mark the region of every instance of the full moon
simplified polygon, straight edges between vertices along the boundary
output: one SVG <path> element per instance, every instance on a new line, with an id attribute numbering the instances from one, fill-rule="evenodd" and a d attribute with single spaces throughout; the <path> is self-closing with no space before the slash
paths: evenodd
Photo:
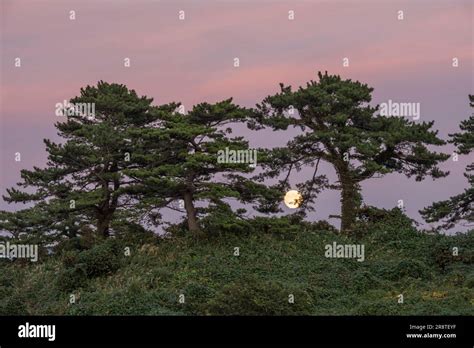
<path id="1" fill-rule="evenodd" d="M 286 206 L 292 209 L 298 208 L 302 203 L 303 202 L 303 198 L 301 194 L 297 191 L 295 190 L 291 190 L 286 193 L 286 194 L 284 198 L 284 202 Z"/>

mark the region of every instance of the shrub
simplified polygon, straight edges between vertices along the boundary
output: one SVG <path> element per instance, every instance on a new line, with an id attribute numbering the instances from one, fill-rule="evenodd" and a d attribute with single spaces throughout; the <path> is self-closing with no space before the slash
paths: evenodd
<path id="1" fill-rule="evenodd" d="M 63 291 L 70 292 L 79 288 L 84 287 L 87 281 L 87 277 L 86 272 L 83 266 L 79 264 L 72 268 L 67 268 L 63 270 L 58 274 L 57 281 L 57 287 Z"/>
<path id="2" fill-rule="evenodd" d="M 157 236 L 153 232 L 148 230 L 137 224 L 125 221 L 117 221 L 112 224 L 115 234 L 117 240 L 120 244 L 129 246 L 132 245 L 141 245 L 149 243 L 153 243 L 157 241 Z"/>
<path id="3" fill-rule="evenodd" d="M 368 290 L 369 289 L 376 287 L 380 284 L 380 282 L 371 272 L 364 270 L 362 271 L 356 272 L 352 280 L 352 285 L 357 292 L 363 292 Z"/>
<path id="4" fill-rule="evenodd" d="M 220 206 L 207 209 L 208 215 L 201 220 L 200 223 L 203 231 L 209 235 L 220 235 L 228 233 L 242 234 L 246 234 L 252 231 L 250 222 L 241 218 L 238 214 L 234 213 L 231 208 L 225 205 L 220 205 Z"/>
<path id="5" fill-rule="evenodd" d="M 127 288 L 114 289 L 110 291 L 103 290 L 83 293 L 78 301 L 75 305 L 68 307 L 68 315 L 107 315 L 111 316 L 116 315 L 184 315 L 185 313 L 170 308 L 170 301 L 167 301 L 166 294 L 154 291 L 148 292 L 133 287 Z"/>
<path id="6" fill-rule="evenodd" d="M 302 223 L 295 222 L 300 217 L 294 216 L 286 216 L 282 217 L 257 217 L 249 221 L 253 229 L 258 233 L 267 233 L 277 237 L 280 239 L 293 240 L 299 231 L 300 233 L 303 227 L 304 228 Z"/>
<path id="7" fill-rule="evenodd" d="M 403 312 L 403 307 L 399 304 L 398 304 L 396 299 L 391 299 L 383 298 L 377 299 L 365 299 L 358 304 L 354 310 L 356 315 L 399 315 Z"/>
<path id="8" fill-rule="evenodd" d="M 89 278 L 112 274 L 113 273 L 120 268 L 123 252 L 118 244 L 115 240 L 111 239 L 103 243 L 95 246 L 91 249 L 79 253 L 77 260 L 79 264 L 84 264 L 86 274 Z"/>
<path id="9" fill-rule="evenodd" d="M 473 287 L 474 289 L 474 275 L 469 275 L 471 276 L 468 276 L 465 282 L 465 286 L 472 289 Z"/>
<path id="10" fill-rule="evenodd" d="M 100 244 L 96 245 L 90 249 L 85 251 L 63 250 L 61 257 L 62 262 L 64 269 L 58 274 L 57 285 L 60 290 L 69 291 L 82 287 L 87 283 L 87 279 L 112 274 L 119 269 L 122 263 L 122 257 L 123 253 L 118 242 L 112 238 Z"/>
<path id="11" fill-rule="evenodd" d="M 25 299 L 21 295 L 14 292 L 14 289 L 2 286 L 0 286 L 0 315 L 23 315 L 27 314 L 27 308 L 25 304 Z"/>
<path id="12" fill-rule="evenodd" d="M 402 210 L 395 208 L 388 210 L 367 206 L 362 208 L 358 212 L 358 220 L 354 227 L 355 235 L 359 237 L 366 236 L 370 236 L 379 242 L 385 242 L 393 240 L 410 238 L 418 234 L 417 229 L 413 226 L 417 224 L 413 219 L 409 218 Z"/>
<path id="13" fill-rule="evenodd" d="M 445 271 L 446 267 L 453 263 L 455 259 L 452 252 L 450 240 L 445 237 L 447 236 L 435 236 L 437 237 L 431 247 L 431 257 L 435 264 L 443 271 Z"/>
<path id="14" fill-rule="evenodd" d="M 277 282 L 263 281 L 253 277 L 248 277 L 229 284 L 224 287 L 220 293 L 209 302 L 209 313 L 215 315 L 307 315 L 311 313 L 312 309 L 312 300 L 306 292 L 299 289 L 291 288 L 287 288 Z M 294 295 L 295 303 L 288 303 L 290 293 Z"/>
<path id="15" fill-rule="evenodd" d="M 376 263 L 373 267 L 376 275 L 384 279 L 395 281 L 399 280 L 405 277 L 417 278 L 426 279 L 431 279 L 430 269 L 424 262 L 417 260 L 409 259 L 398 261 L 399 260 L 390 261 L 380 261 Z"/>

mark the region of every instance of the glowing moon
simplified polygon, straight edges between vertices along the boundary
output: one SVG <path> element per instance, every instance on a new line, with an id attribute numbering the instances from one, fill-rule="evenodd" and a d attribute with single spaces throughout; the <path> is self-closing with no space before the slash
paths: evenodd
<path id="1" fill-rule="evenodd" d="M 303 198 L 301 194 L 297 191 L 295 190 L 291 190 L 286 193 L 286 194 L 284 198 L 284 202 L 286 206 L 292 209 L 298 208 L 302 203 L 303 202 Z"/>

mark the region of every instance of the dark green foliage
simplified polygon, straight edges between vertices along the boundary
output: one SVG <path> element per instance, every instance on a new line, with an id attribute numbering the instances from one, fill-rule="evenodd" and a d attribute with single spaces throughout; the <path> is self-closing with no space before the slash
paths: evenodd
<path id="1" fill-rule="evenodd" d="M 373 315 L 375 312 L 378 315 L 403 315 L 403 308 L 397 303 L 395 299 L 384 298 L 378 299 L 372 299 L 364 300 L 358 304 L 355 310 L 359 315 Z"/>
<path id="2" fill-rule="evenodd" d="M 450 242 L 444 238 L 438 240 L 440 241 L 433 246 L 430 251 L 432 259 L 433 259 L 435 264 L 443 271 L 447 268 L 445 267 L 454 261 L 455 261 L 455 257 L 453 255 L 452 247 Z"/>
<path id="3" fill-rule="evenodd" d="M 64 120 L 54 124 L 65 143 L 55 143 L 45 138 L 48 161 L 46 167 L 20 171 L 23 180 L 19 185 L 20 189 L 14 188 L 8 189 L 4 200 L 8 202 L 25 203 L 34 203 L 33 207 L 15 212 L 0 212 L 0 227 L 13 233 L 16 238 L 24 236 L 37 236 L 36 242 L 50 243 L 81 235 L 93 224 L 98 235 L 104 237 L 110 235 L 110 221 L 136 217 L 135 207 L 129 205 L 140 186 L 125 172 L 136 167 L 135 157 L 139 158 L 144 150 L 131 141 L 137 130 L 144 130 L 156 121 L 158 112 L 151 105 L 153 98 L 139 97 L 134 90 L 129 90 L 125 85 L 111 84 L 100 81 L 96 87 L 88 86 L 82 89 L 80 96 L 70 99 L 72 103 L 84 103 L 95 104 L 95 116 L 91 117 L 80 114 L 64 116 Z M 26 187 L 33 190 L 23 191 Z"/>
<path id="4" fill-rule="evenodd" d="M 464 175 L 467 179 L 470 186 L 463 193 L 453 196 L 448 200 L 436 202 L 430 206 L 420 211 L 427 222 L 441 222 L 441 227 L 448 229 L 453 227 L 460 222 L 466 222 L 468 225 L 474 223 L 474 175 L 470 173 L 474 170 L 474 163 L 470 163 L 467 167 Z M 461 133 L 450 134 L 451 138 L 449 142 L 457 146 L 457 153 L 461 155 L 468 155 L 474 150 L 474 114 L 469 119 L 462 121 L 460 125 Z M 474 108 L 474 95 L 469 95 L 470 106 Z"/>
<path id="5" fill-rule="evenodd" d="M 241 158 L 235 163 L 224 156 L 227 150 L 245 152 L 250 150 L 247 141 L 242 137 L 231 137 L 232 130 L 231 125 L 246 119 L 251 111 L 233 103 L 231 98 L 214 104 L 204 103 L 196 105 L 185 115 L 176 111 L 181 104 L 171 104 L 159 107 L 159 127 L 138 132 L 136 136 L 147 153 L 140 160 L 141 167 L 127 172 L 140 181 L 145 189 L 141 193 L 139 205 L 149 209 L 152 216 L 160 216 L 161 209 L 166 208 L 180 211 L 186 214 L 187 229 L 199 234 L 204 230 L 200 224 L 210 225 L 208 221 L 198 221 L 210 215 L 218 215 L 223 219 L 222 226 L 225 230 L 237 230 L 243 228 L 231 208 L 227 199 L 232 199 L 245 203 L 256 202 L 266 211 L 277 209 L 269 201 L 268 197 L 276 195 L 263 184 L 248 180 L 244 175 L 252 172 L 255 168 Z M 165 146 L 156 146 L 163 140 L 167 141 Z"/>
<path id="6" fill-rule="evenodd" d="M 209 306 L 209 314 L 214 315 L 310 315 L 313 304 L 310 296 L 305 292 L 299 289 L 291 288 L 286 288 L 282 285 L 274 282 L 265 282 L 255 277 L 249 276 L 227 285 L 222 290 L 219 294 L 210 301 Z M 289 294 L 293 295 L 295 299 L 295 303 L 289 303 Z"/>
<path id="7" fill-rule="evenodd" d="M 33 203 L 31 207 L 15 212 L 0 212 L 0 228 L 10 232 L 14 241 L 40 244 L 41 262 L 0 260 L 0 314 L 15 315 L 303 315 L 473 314 L 474 231 L 451 236 L 417 230 L 417 224 L 399 209 L 386 210 L 363 205 L 359 183 L 374 176 L 397 172 L 421 180 L 429 175 L 435 178 L 447 175 L 437 165 L 449 156 L 428 150 L 429 145 L 445 144 L 431 128 L 433 123 L 415 123 L 402 118 L 376 116 L 377 108 L 370 107 L 372 87 L 326 74 L 319 74 L 319 82 L 313 81 L 295 91 L 282 85 L 280 93 L 266 98 L 256 111 L 240 107 L 229 99 L 214 104 L 202 103 L 195 106 L 185 115 L 177 112 L 177 102 L 153 107 L 151 98 L 141 97 L 123 85 L 101 82 L 95 87 L 86 87 L 71 103 L 96 103 L 96 118 L 70 117 L 55 125 L 65 142 L 58 144 L 45 140 L 49 161 L 44 169 L 22 170 L 20 188 L 11 188 L 4 199 L 8 202 Z M 248 120 L 251 129 L 269 125 L 274 129 L 301 128 L 302 132 L 284 147 L 271 150 L 259 149 L 259 161 L 266 171 L 249 179 L 254 169 L 247 163 L 229 163 L 217 160 L 222 150 L 250 150 L 244 137 L 231 137 L 233 123 Z M 255 212 L 276 213 L 284 191 L 290 188 L 290 173 L 309 165 L 314 167 L 312 178 L 295 186 L 304 195 L 304 204 L 295 214 L 277 217 L 268 215 L 255 217 L 244 208 L 234 209 L 232 202 L 252 204 Z M 311 222 L 303 220 L 318 193 L 325 188 L 341 189 L 342 234 L 326 221 Z M 445 220 L 449 226 L 460 220 L 472 221 L 472 193 L 469 189 L 448 201 L 436 203 L 425 211 L 429 221 Z M 325 246 L 333 243 L 365 245 L 365 261 L 325 257 Z M 451 138 L 461 154 L 469 154 L 473 147 L 471 116 Z M 161 221 L 163 208 L 178 210 L 186 215 L 185 221 L 167 227 L 165 236 L 157 236 L 152 231 Z M 330 163 L 338 174 L 338 185 L 330 185 L 326 177 L 317 175 L 320 160 Z M 283 170 L 288 176 L 271 187 L 263 180 L 278 177 Z M 400 292 L 406 297 L 403 306 L 396 302 Z M 77 295 L 77 303 L 69 304 L 70 293 Z M 294 107 L 296 115 L 285 115 L 290 107 Z M 185 303 L 179 303 L 179 295 L 185 295 Z M 473 185 L 473 175 L 465 175 Z"/>
<path id="8" fill-rule="evenodd" d="M 221 205 L 207 211 L 211 213 L 204 217 L 201 223 L 204 231 L 209 235 L 220 235 L 230 233 L 237 233 L 241 234 L 248 233 L 252 231 L 252 227 L 250 222 L 245 219 L 245 218 L 234 213 L 230 207 L 226 205 Z"/>
<path id="9" fill-rule="evenodd" d="M 15 293 L 15 289 L 9 288 L 0 285 L 0 311 L 1 315 L 7 315 L 5 316 L 14 315 L 20 315 L 26 313 L 27 311 L 24 300 L 20 294 Z"/>
<path id="10" fill-rule="evenodd" d="M 286 188 L 292 170 L 299 170 L 304 166 L 311 166 L 315 167 L 313 177 L 298 186 L 305 198 L 305 202 L 312 202 L 318 192 L 328 186 L 325 178 L 317 175 L 318 163 L 322 160 L 332 165 L 338 176 L 338 183 L 330 187 L 341 189 L 341 230 L 351 233 L 362 198 L 360 194 L 360 183 L 373 177 L 395 172 L 401 173 L 409 177 L 414 176 L 418 182 L 427 176 L 437 178 L 448 175 L 437 167 L 439 163 L 447 159 L 449 155 L 429 150 L 429 145 L 444 145 L 444 141 L 437 137 L 437 131 L 432 130 L 433 122 L 416 123 L 402 117 L 388 117 L 376 115 L 378 108 L 369 106 L 373 89 L 357 81 L 344 80 L 339 76 L 318 73 L 319 81 L 311 81 L 305 86 L 293 91 L 291 87 L 280 84 L 281 92 L 267 97 L 258 106 L 258 111 L 249 126 L 255 130 L 268 125 L 275 130 L 285 130 L 290 126 L 300 128 L 302 132 L 287 143 L 287 147 L 274 149 L 265 163 L 267 167 L 266 176 L 276 177 L 282 172 L 287 172 L 285 180 L 280 181 L 281 187 Z"/>
<path id="11" fill-rule="evenodd" d="M 394 208 L 390 210 L 382 209 L 377 208 L 372 206 L 363 206 L 358 212 L 358 220 L 361 224 L 365 224 L 367 226 L 372 226 L 378 224 L 384 224 L 388 222 L 394 223 L 395 222 L 398 227 L 403 227 L 407 228 L 411 227 L 415 224 L 414 220 L 409 218 L 402 210 L 398 208 Z"/>
<path id="12" fill-rule="evenodd" d="M 469 275 L 465 282 L 465 286 L 469 288 L 474 289 L 474 274 L 470 274 L 472 275 Z"/>
<path id="13" fill-rule="evenodd" d="M 431 259 L 437 267 L 443 271 L 449 270 L 449 267 L 455 264 L 474 264 L 474 245 L 472 238 L 473 231 L 469 231 L 466 235 L 460 234 L 453 238 L 449 238 L 443 235 L 437 236 L 436 241 L 432 241 L 432 245 L 430 247 L 430 255 Z M 457 255 L 455 255 L 454 248 L 457 248 Z M 460 247 L 461 244 L 464 247 Z"/>
<path id="14" fill-rule="evenodd" d="M 111 275 L 118 270 L 124 261 L 124 251 L 116 240 L 111 239 L 107 241 L 94 246 L 90 249 L 81 251 L 65 251 L 61 254 L 61 258 L 64 268 L 58 275 L 58 286 L 65 291 L 71 291 L 83 287 L 87 284 L 87 280 L 95 277 Z"/>
<path id="15" fill-rule="evenodd" d="M 116 315 L 182 315 L 187 313 L 181 312 L 177 306 L 172 307 L 176 300 L 176 296 L 169 296 L 168 294 L 158 291 L 145 291 L 137 285 L 123 288 L 113 289 L 109 292 L 105 292 L 97 291 L 84 293 L 77 304 L 68 308 L 67 315 L 96 315 L 98 314 L 111 316 Z M 164 303 L 168 306 L 163 307 Z"/>
<path id="16" fill-rule="evenodd" d="M 450 142 L 457 146 L 458 150 L 460 154 L 469 154 L 474 148 L 474 114 L 469 119 L 462 121 L 460 125 L 461 133 L 450 134 L 451 138 Z M 474 95 L 469 95 L 470 106 L 474 108 Z"/>
<path id="17" fill-rule="evenodd" d="M 87 283 L 87 277 L 84 265 L 78 265 L 71 268 L 66 268 L 59 272 L 57 278 L 57 286 L 61 291 L 68 292 L 74 291 L 82 287 L 85 287 Z"/>
<path id="18" fill-rule="evenodd" d="M 14 287 L 14 276 L 13 272 L 0 272 L 0 314 L 5 315 L 17 315 L 26 312 L 26 307 L 21 294 L 19 294 L 19 289 Z M 7 268 L 6 264 L 4 267 Z"/>
<path id="19" fill-rule="evenodd" d="M 381 280 L 376 276 L 374 272 L 370 272 L 366 270 L 363 270 L 356 272 L 353 278 L 353 282 L 352 284 L 355 291 L 359 293 L 363 293 L 367 291 L 372 288 L 380 286 Z"/>
<path id="20" fill-rule="evenodd" d="M 77 261 L 76 263 L 77 267 L 84 267 L 86 276 L 90 278 L 100 276 L 112 274 L 119 268 L 124 257 L 124 252 L 117 243 L 109 241 L 93 247 L 92 249 L 81 252 L 77 255 Z"/>
<path id="21" fill-rule="evenodd" d="M 398 260 L 386 262 L 380 261 L 375 265 L 372 268 L 377 276 L 383 279 L 392 281 L 396 281 L 401 279 L 405 277 L 417 278 L 427 280 L 431 278 L 431 269 L 424 263 L 422 261 L 410 259 Z"/>
<path id="22" fill-rule="evenodd" d="M 145 238 L 142 243 L 133 244 L 131 257 L 123 257 L 123 245 L 120 239 L 110 238 L 89 249 L 65 251 L 52 256 L 42 264 L 28 264 L 2 263 L 0 267 L 0 314 L 143 315 L 307 315 L 437 315 L 473 315 L 472 295 L 473 277 L 471 256 L 474 243 L 474 232 L 452 236 L 422 233 L 416 230 L 399 210 L 374 213 L 385 217 L 366 224 L 368 231 L 358 240 L 322 229 L 320 223 L 308 223 L 293 217 L 247 219 L 251 230 L 229 232 L 196 239 L 186 233 L 182 235 L 174 234 L 158 241 Z M 332 259 L 324 257 L 324 246 L 335 241 L 339 243 L 364 243 L 366 252 L 364 263 L 348 259 Z M 459 247 L 459 256 L 451 260 L 441 269 L 435 259 L 436 251 L 454 246 Z M 75 305 L 67 305 L 71 292 L 78 296 Z M 397 296 L 404 293 L 404 304 L 397 304 Z M 240 256 L 233 256 L 234 247 L 240 247 Z M 179 303 L 179 294 L 185 294 L 185 303 Z M 295 303 L 288 303 L 290 293 L 294 295 Z"/>
<path id="23" fill-rule="evenodd" d="M 359 211 L 357 223 L 355 224 L 354 231 L 354 235 L 360 238 L 361 236 L 379 243 L 396 243 L 410 244 L 411 241 L 420 242 L 419 238 L 420 234 L 415 227 L 415 222 L 406 215 L 400 209 L 396 208 L 390 210 L 374 208 L 376 207 L 365 206 Z M 418 246 L 414 245 L 412 246 L 415 248 Z"/>
<path id="24" fill-rule="evenodd" d="M 157 235 L 151 231 L 144 228 L 140 225 L 135 223 L 127 222 L 119 222 L 116 227 L 113 222 L 112 224 L 116 233 L 116 238 L 119 244 L 125 247 L 126 246 L 130 247 L 133 246 L 140 246 L 146 243 L 156 243 L 159 239 Z"/>

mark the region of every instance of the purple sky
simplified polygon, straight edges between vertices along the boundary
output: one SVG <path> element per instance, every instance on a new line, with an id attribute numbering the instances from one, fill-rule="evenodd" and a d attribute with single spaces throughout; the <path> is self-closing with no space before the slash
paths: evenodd
<path id="1" fill-rule="evenodd" d="M 458 129 L 459 122 L 470 115 L 467 95 L 473 92 L 473 1 L 412 1 L 165 1 L 51 0 L 45 1 L 1 0 L 1 113 L 0 194 L 20 180 L 19 169 L 44 165 L 46 157 L 42 138 L 57 139 L 53 124 L 56 120 L 54 105 L 79 94 L 80 87 L 102 80 L 122 83 L 142 94 L 154 97 L 157 104 L 180 100 L 188 108 L 201 101 L 215 102 L 233 95 L 236 102 L 246 106 L 253 106 L 267 95 L 277 91 L 279 82 L 298 86 L 315 77 L 318 70 L 365 82 L 374 87 L 374 105 L 389 100 L 421 103 L 421 121 L 435 120 L 435 127 L 443 138 Z M 363 183 L 363 193 L 366 203 L 387 208 L 394 207 L 399 199 L 403 199 L 409 215 L 419 219 L 417 211 L 434 201 L 446 198 L 463 190 L 468 185 L 462 174 L 466 165 L 474 159 L 463 156 L 458 162 L 448 161 L 442 166 L 453 174 L 436 182 L 429 179 L 419 183 L 396 174 Z M 239 128 L 241 134 L 249 137 L 251 146 L 260 147 L 283 145 L 289 138 L 276 133 L 266 132 L 258 136 L 245 128 Z M 339 193 L 327 191 L 319 197 L 313 217 L 324 218 L 339 211 Z M 342 67 L 343 57 L 349 57 L 350 67 Z M 21 152 L 22 162 L 14 162 L 15 152 Z M 178 15 L 179 10 L 185 10 L 185 20 L 180 22 Z M 452 67 L 453 56 L 459 58 L 459 68 Z M 397 20 L 398 10 L 404 10 L 404 21 Z M 240 58 L 240 68 L 233 68 L 234 57 Z M 16 56 L 21 58 L 21 68 L 14 67 Z M 0 209 L 14 209 L 1 200 Z M 69 20 L 70 10 L 76 11 L 76 20 Z M 289 10 L 295 11 L 295 20 L 288 20 Z M 131 67 L 124 67 L 123 60 L 130 57 Z M 331 169 L 323 166 L 323 171 L 334 177 Z M 309 172 L 302 172 L 294 181 L 305 176 Z M 448 145 L 444 150 L 451 152 L 453 148 Z"/>

